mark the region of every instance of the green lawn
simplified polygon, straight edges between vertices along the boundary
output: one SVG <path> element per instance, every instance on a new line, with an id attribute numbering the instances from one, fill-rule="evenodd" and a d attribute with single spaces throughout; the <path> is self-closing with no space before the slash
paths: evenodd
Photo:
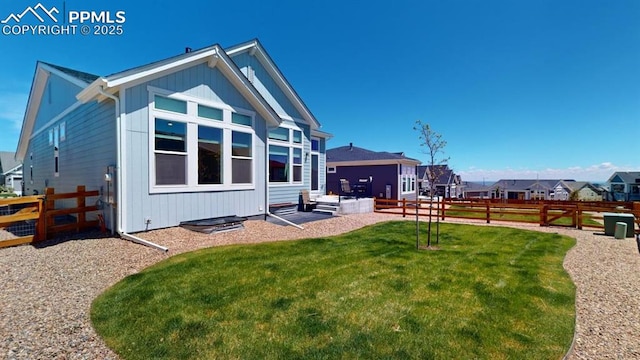
<path id="1" fill-rule="evenodd" d="M 173 257 L 123 280 L 94 301 L 91 316 L 95 328 L 109 346 L 125 359 L 471 359 L 560 359 L 570 347 L 574 329 L 575 288 L 562 266 L 563 257 L 576 241 L 564 236 L 505 228 L 442 224 L 438 251 L 416 251 L 415 246 L 415 222 L 388 222 L 364 228 L 341 236 L 295 241 L 212 248 Z"/>

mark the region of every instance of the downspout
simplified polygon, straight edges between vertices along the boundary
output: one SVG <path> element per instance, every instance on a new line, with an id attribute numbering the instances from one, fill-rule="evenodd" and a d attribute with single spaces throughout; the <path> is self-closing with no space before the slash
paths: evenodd
<path id="1" fill-rule="evenodd" d="M 115 101 L 116 118 L 117 160 L 116 172 L 117 184 L 117 203 L 120 210 L 118 211 L 117 232 L 122 238 L 133 242 L 160 250 L 167 253 L 169 249 L 165 247 L 127 233 L 122 228 L 123 210 L 122 182 L 122 168 L 124 168 L 123 164 L 121 135 L 122 131 L 120 104 L 120 99 L 116 96 L 105 92 L 101 86 L 97 91 L 102 95 Z M 113 204 L 110 204 L 112 218 L 113 220 Z"/>
<path id="2" fill-rule="evenodd" d="M 265 146 L 265 206 L 265 212 L 267 216 L 270 216 L 285 223 L 300 229 L 303 230 L 305 229 L 301 226 L 271 213 L 270 214 L 269 207 L 269 167 L 268 163 L 269 155 L 268 132 L 269 132 L 268 127 L 266 127 Z"/>

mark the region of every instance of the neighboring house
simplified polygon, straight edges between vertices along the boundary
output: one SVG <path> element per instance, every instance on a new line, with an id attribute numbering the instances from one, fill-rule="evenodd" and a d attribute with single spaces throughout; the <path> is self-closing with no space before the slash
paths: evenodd
<path id="1" fill-rule="evenodd" d="M 341 179 L 347 180 L 352 188 L 356 185 L 362 187 L 365 195 L 386 199 L 415 199 L 416 183 L 416 166 L 420 164 L 420 161 L 406 157 L 403 153 L 377 152 L 357 147 L 352 144 L 327 150 L 327 191 L 336 194 L 341 194 Z"/>
<path id="2" fill-rule="evenodd" d="M 490 187 L 491 191 L 490 197 L 493 198 L 521 200 L 550 200 L 552 197 L 555 185 L 562 181 L 559 179 L 503 179 L 496 182 Z M 575 180 L 567 180 L 571 182 Z"/>
<path id="3" fill-rule="evenodd" d="M 571 194 L 575 192 L 575 200 L 580 201 L 603 201 L 603 191 L 592 184 L 588 182 L 582 181 L 560 180 L 554 187 L 552 195 L 553 200 L 571 200 Z"/>
<path id="4" fill-rule="evenodd" d="M 640 201 L 640 172 L 615 172 L 608 180 L 607 182 L 609 186 L 609 194 L 610 198 L 607 200 L 620 201 Z"/>
<path id="5" fill-rule="evenodd" d="M 13 189 L 13 192 L 18 195 L 22 195 L 22 164 L 15 160 L 15 152 L 0 152 L 0 185 L 4 185 L 5 187 Z"/>
<path id="6" fill-rule="evenodd" d="M 476 182 L 471 182 L 463 181 L 460 186 L 462 189 L 462 197 L 466 199 L 486 199 L 491 198 L 492 190 L 490 186 Z"/>
<path id="7" fill-rule="evenodd" d="M 462 196 L 462 181 L 460 176 L 455 174 L 447 165 L 427 165 L 418 167 L 418 181 L 421 193 L 428 193 L 430 189 L 430 180 L 433 179 L 435 187 L 435 195 L 447 198 L 457 198 Z"/>
<path id="8" fill-rule="evenodd" d="M 183 221 L 229 216 L 266 216 L 271 203 L 296 203 L 301 189 L 323 194 L 325 189 L 325 142 L 331 135 L 321 131 L 319 123 L 256 39 L 227 49 L 215 45 L 106 76 L 98 76 L 42 62 L 37 63 L 17 151 L 17 158 L 24 161 L 26 194 L 41 193 L 45 187 L 54 187 L 56 192 L 75 191 L 76 185 L 85 185 L 89 190 L 101 189 L 107 227 L 122 233 L 176 226 Z"/>

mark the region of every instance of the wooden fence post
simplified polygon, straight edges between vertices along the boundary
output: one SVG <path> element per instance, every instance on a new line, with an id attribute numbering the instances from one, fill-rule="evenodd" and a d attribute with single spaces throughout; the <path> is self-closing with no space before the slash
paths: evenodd
<path id="1" fill-rule="evenodd" d="M 402 208 L 403 212 L 402 214 L 403 218 L 406 217 L 406 198 L 403 198 L 402 201 Z"/>
<path id="2" fill-rule="evenodd" d="M 576 212 L 577 216 L 577 228 L 581 230 L 582 230 L 583 224 L 583 213 L 582 206 L 581 204 L 577 204 L 577 208 Z"/>
<path id="3" fill-rule="evenodd" d="M 490 222 L 490 203 L 488 202 L 485 203 L 486 209 L 486 223 L 489 224 Z"/>
<path id="4" fill-rule="evenodd" d="M 37 221 L 36 230 L 34 237 L 34 242 L 40 241 L 44 241 L 48 238 L 46 232 L 45 199 L 41 197 L 38 201 L 38 207 L 39 217 Z"/>
<path id="5" fill-rule="evenodd" d="M 547 214 L 548 208 L 547 210 L 547 205 L 543 204 L 540 208 L 540 226 L 546 226 L 547 224 Z"/>
<path id="6" fill-rule="evenodd" d="M 55 200 L 51 199 L 48 195 L 53 195 L 55 192 L 54 188 L 45 188 L 45 193 L 44 214 L 45 212 L 44 221 L 44 225 L 45 229 L 44 233 L 45 237 L 43 240 L 48 240 L 48 231 L 49 227 L 55 225 L 55 218 L 48 216 L 47 213 L 49 211 L 55 210 Z"/>
<path id="7" fill-rule="evenodd" d="M 445 201 L 444 197 L 442 198 L 441 199 L 441 220 L 445 221 Z"/>
<path id="8" fill-rule="evenodd" d="M 78 197 L 77 198 L 77 208 L 82 209 L 84 209 L 86 205 L 86 201 L 85 194 L 86 188 L 82 185 L 78 185 L 77 188 Z M 86 222 L 86 212 L 82 211 L 78 213 L 77 224 L 76 232 L 80 232 L 81 226 L 84 226 Z"/>

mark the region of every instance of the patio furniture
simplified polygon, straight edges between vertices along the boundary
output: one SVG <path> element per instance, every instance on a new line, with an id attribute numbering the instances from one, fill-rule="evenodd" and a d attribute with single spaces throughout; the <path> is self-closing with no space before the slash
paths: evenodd
<path id="1" fill-rule="evenodd" d="M 316 203 L 310 199 L 310 195 L 308 190 L 301 190 L 300 194 L 301 200 L 301 210 L 305 212 L 309 212 L 313 210 L 316 206 Z"/>
<path id="2" fill-rule="evenodd" d="M 354 190 L 352 189 L 351 188 L 349 181 L 345 179 L 340 179 L 341 187 L 341 191 L 340 195 L 346 195 L 351 196 L 354 194 Z"/>

